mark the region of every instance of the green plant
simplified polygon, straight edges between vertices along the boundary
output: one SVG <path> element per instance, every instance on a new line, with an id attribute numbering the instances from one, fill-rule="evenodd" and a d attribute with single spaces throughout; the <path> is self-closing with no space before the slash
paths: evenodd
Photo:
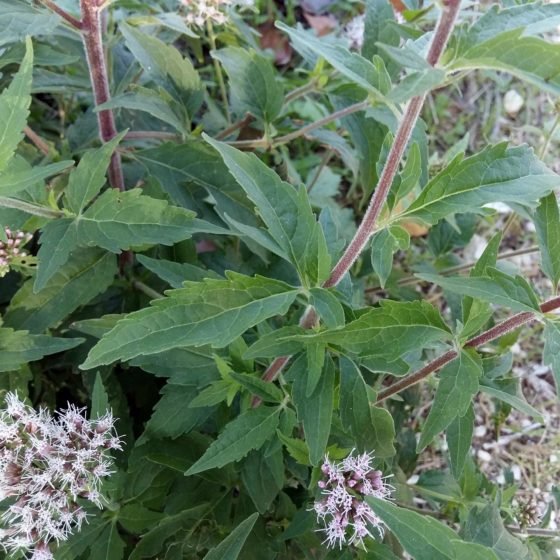
<path id="1" fill-rule="evenodd" d="M 537 320 L 544 325 L 544 360 L 560 384 L 560 216 L 556 194 L 560 180 L 527 145 L 493 144 L 465 157 L 465 138 L 440 157 L 428 140 L 437 128 L 422 111 L 433 92 L 452 92 L 477 70 L 508 73 L 553 97 L 560 92 L 557 70 L 560 46 L 543 38 L 560 19 L 560 6 L 533 2 L 487 9 L 446 0 L 424 7 L 408 2 L 398 24 L 391 4 L 382 0 L 366 2 L 362 52 L 349 51 L 339 33 L 320 39 L 310 30 L 276 21 L 275 40 L 286 35 L 299 56 L 279 70 L 248 29 L 264 22 L 262 11 L 247 12 L 230 3 L 206 3 L 207 17 L 191 5 L 106 3 L 83 0 L 74 14 L 52 1 L 0 0 L 0 21 L 5 23 L 0 67 L 6 69 L 0 101 L 0 262 L 2 305 L 0 332 L 0 388 L 54 406 L 66 397 L 78 403 L 92 401 L 96 414 L 112 408 L 126 445 L 115 457 L 117 470 L 103 488 L 103 511 L 91 510 L 89 524 L 62 543 L 38 544 L 33 557 L 78 558 L 397 558 L 407 554 L 419 560 L 475 558 L 494 559 L 545 557 L 550 547 L 549 532 L 518 538 L 527 523 L 514 513 L 515 484 L 500 486 L 480 472 L 470 450 L 479 393 L 490 396 L 505 416 L 513 409 L 538 417 L 511 374 L 511 347 L 523 325 Z M 518 217 L 533 223 L 545 281 L 538 286 L 501 264 L 512 252 L 500 249 L 503 235 L 490 204 L 507 203 L 513 212 L 504 230 Z M 408 481 L 428 448 L 440 449 L 444 433 L 446 471 L 427 471 L 415 485 Z M 455 247 L 464 247 L 477 228 L 491 235 L 477 262 L 458 262 Z M 440 287 L 447 304 L 429 300 L 424 286 Z M 540 147 L 544 157 L 554 144 L 555 120 Z M 337 15 L 346 19 L 352 7 L 340 6 Z M 12 467 L 0 456 L 3 477 Z M 425 507 L 414 506 L 415 494 L 425 499 Z"/>

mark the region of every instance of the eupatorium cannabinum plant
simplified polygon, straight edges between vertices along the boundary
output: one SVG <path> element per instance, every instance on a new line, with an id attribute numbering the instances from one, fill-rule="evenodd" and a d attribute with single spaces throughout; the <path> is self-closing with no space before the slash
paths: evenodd
<path id="1" fill-rule="evenodd" d="M 533 2 L 469 3 L 456 0 L 357 3 L 168 1 L 130 3 L 0 0 L 0 405 L 0 516 L 5 557 L 53 558 L 57 560 L 383 558 L 515 560 L 553 555 L 558 491 L 550 449 L 557 429 L 550 388 L 560 383 L 560 220 L 557 167 L 560 44 L 556 40 L 560 4 Z M 511 435 L 522 423 L 539 444 L 535 462 L 524 439 Z M 497 103 L 513 90 L 525 100 L 513 111 Z M 500 453 L 503 441 L 522 445 Z M 117 437 L 110 409 L 120 419 Z"/>

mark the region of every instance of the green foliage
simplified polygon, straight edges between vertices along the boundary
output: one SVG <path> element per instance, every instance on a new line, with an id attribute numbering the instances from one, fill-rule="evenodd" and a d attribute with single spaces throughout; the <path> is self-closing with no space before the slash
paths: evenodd
<path id="1" fill-rule="evenodd" d="M 559 93 L 560 46 L 548 36 L 560 23 L 559 5 L 539 2 L 463 5 L 447 43 L 435 21 L 455 2 L 407 2 L 404 11 L 387 0 L 333 3 L 319 16 L 314 7 L 256 3 L 254 11 L 218 2 L 211 22 L 198 13 L 196 3 L 103 3 L 100 35 L 85 2 L 43 3 L 0 1 L 0 400 L 12 390 L 36 406 L 86 405 L 90 419 L 114 413 L 124 449 L 115 452 L 116 470 L 102 486 L 102 511 L 80 496 L 89 521 L 65 540 L 49 543 L 56 560 L 342 559 L 505 560 L 548 557 L 550 540 L 512 533 L 511 526 L 523 526 L 518 486 L 507 471 L 501 484 L 478 456 L 480 418 L 490 418 L 492 437 L 526 417 L 544 425 L 542 446 L 550 430 L 549 393 L 525 395 L 527 362 L 542 358 L 560 388 L 560 224 L 558 175 L 547 166 L 558 149 L 557 108 L 548 97 Z M 499 100 L 511 90 L 521 91 L 525 105 L 505 114 Z M 0 520 L 0 559 L 32 556 L 33 551 L 11 551 Z M 419 120 L 407 118 L 406 105 L 411 98 L 427 99 Z M 435 65 L 425 59 L 434 35 L 446 47 Z M 512 257 L 538 252 L 529 272 Z M 370 513 L 362 536 L 357 514 L 347 515 L 359 506 Z M 377 184 L 386 166 L 393 169 L 387 194 Z M 364 22 L 363 38 L 351 36 L 352 20 Z M 0 519 L 8 506 L 21 498 L 0 499 Z M 499 203 L 514 213 L 504 220 Z M 339 476 L 328 476 L 343 462 Z"/>
<path id="2" fill-rule="evenodd" d="M 0 172 L 4 170 L 12 157 L 17 146 L 23 137 L 23 130 L 26 124 L 29 113 L 29 106 L 31 102 L 31 86 L 33 59 L 33 51 L 32 42 L 28 39 L 26 43 L 26 53 L 19 70 L 7 88 L 3 90 L 0 96 Z"/>

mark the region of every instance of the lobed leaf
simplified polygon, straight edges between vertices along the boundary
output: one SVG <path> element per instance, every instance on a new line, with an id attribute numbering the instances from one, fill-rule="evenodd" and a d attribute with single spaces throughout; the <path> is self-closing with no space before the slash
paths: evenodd
<path id="1" fill-rule="evenodd" d="M 297 291 L 288 285 L 278 281 L 261 277 L 252 278 L 228 271 L 226 280 L 207 279 L 201 283 L 185 282 L 185 288 L 167 291 L 167 298 L 153 301 L 151 307 L 134 312 L 119 321 L 115 327 L 100 340 L 90 353 L 82 368 L 89 369 L 118 360 L 126 360 L 142 355 L 153 354 L 181 346 L 198 346 L 209 344 L 215 347 L 225 347 L 249 328 L 272 316 L 285 313 L 296 297 Z"/>
<path id="2" fill-rule="evenodd" d="M 250 450 L 259 449 L 275 432 L 278 424 L 281 408 L 261 407 L 249 409 L 227 424 L 224 430 L 210 446 L 200 459 L 193 464 L 185 474 L 189 476 L 214 468 L 219 468 L 243 458 Z"/>
<path id="3" fill-rule="evenodd" d="M 541 253 L 542 269 L 552 283 L 555 291 L 560 281 L 560 213 L 558 205 L 558 201 L 555 194 L 552 193 L 542 199 L 540 204 L 536 210 L 533 217 L 536 228 L 538 242 Z"/>
<path id="4" fill-rule="evenodd" d="M 213 51 L 211 56 L 221 62 L 228 74 L 234 106 L 239 114 L 249 113 L 267 122 L 272 122 L 279 114 L 283 104 L 283 90 L 278 78 L 270 61 L 252 50 L 247 50 L 240 47 L 229 47 L 217 51 Z"/>
<path id="5" fill-rule="evenodd" d="M 298 189 L 283 181 L 268 167 L 253 154 L 241 152 L 223 143 L 213 140 L 206 136 L 206 141 L 219 152 L 230 172 L 245 191 L 250 200 L 254 203 L 272 238 L 271 243 L 276 245 L 281 250 L 275 250 L 278 254 L 293 264 L 304 284 L 320 284 L 330 275 L 330 259 L 324 235 L 321 227 L 312 211 L 306 191 L 303 185 Z M 274 245 L 267 247 L 273 250 Z"/>
<path id="6" fill-rule="evenodd" d="M 440 374 L 440 379 L 434 400 L 427 419 L 423 427 L 420 439 L 417 448 L 418 453 L 431 443 L 436 435 L 447 428 L 455 418 L 464 416 L 470 409 L 471 403 L 479 388 L 479 379 L 482 374 L 482 366 L 480 357 L 473 351 L 463 349 L 457 358 L 443 368 Z"/>
<path id="7" fill-rule="evenodd" d="M 15 330 L 11 328 L 4 327 L 0 327 L 0 354 L 2 358 L 0 362 L 0 372 L 6 372 L 18 370 L 20 367 L 28 362 L 36 361 L 47 355 L 53 354 L 65 351 L 75 347 L 83 342 L 84 338 L 58 338 L 45 335 L 34 335 L 24 330 Z"/>
<path id="8" fill-rule="evenodd" d="M 4 89 L 0 95 L 0 173 L 5 169 L 9 161 L 13 156 L 18 145 L 23 137 L 23 130 L 26 124 L 29 113 L 29 108 L 31 101 L 31 92 L 33 57 L 33 45 L 29 37 L 26 41 L 26 52 L 18 71 L 14 76 L 8 87 Z"/>
<path id="9" fill-rule="evenodd" d="M 417 219 L 428 224 L 434 224 L 443 218 L 456 213 L 479 212 L 485 204 L 496 202 L 515 203 L 530 207 L 536 206 L 539 199 L 548 194 L 560 185 L 560 177 L 550 170 L 535 157 L 533 150 L 526 146 L 509 148 L 503 143 L 488 147 L 478 154 L 463 159 L 462 155 L 458 155 L 446 168 L 431 179 L 419 196 L 398 218 Z M 526 188 L 529 183 L 532 188 Z"/>
<path id="10" fill-rule="evenodd" d="M 533 289 L 523 277 L 518 275 L 514 277 L 488 266 L 485 271 L 487 275 L 475 277 L 447 277 L 430 274 L 417 274 L 416 276 L 423 280 L 434 283 L 453 293 L 471 297 L 509 308 L 515 311 L 526 312 L 540 312 L 539 302 Z"/>

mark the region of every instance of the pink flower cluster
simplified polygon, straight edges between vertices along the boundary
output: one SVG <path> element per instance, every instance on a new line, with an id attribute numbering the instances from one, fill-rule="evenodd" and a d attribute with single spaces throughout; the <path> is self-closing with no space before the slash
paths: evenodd
<path id="1" fill-rule="evenodd" d="M 337 544 L 341 549 L 343 544 L 354 545 L 362 545 L 363 539 L 368 536 L 373 537 L 372 530 L 379 536 L 383 535 L 383 523 L 364 500 L 364 496 L 373 496 L 387 500 L 393 488 L 383 480 L 381 471 L 372 469 L 373 456 L 367 453 L 355 457 L 353 453 L 339 463 L 333 463 L 326 457 L 321 469 L 324 476 L 317 484 L 322 491 L 322 499 L 315 502 L 314 507 L 318 520 L 324 522 L 325 541 L 328 547 L 334 548 Z"/>
<path id="2" fill-rule="evenodd" d="M 21 247 L 30 241 L 32 237 L 31 234 L 20 231 L 13 231 L 9 228 L 5 228 L 5 234 L 8 240 L 4 242 L 0 241 L 0 278 L 8 272 L 11 261 L 16 257 L 24 257 L 29 256 Z"/>
<path id="3" fill-rule="evenodd" d="M 82 500 L 87 500 L 102 508 L 102 497 L 99 491 L 102 478 L 111 474 L 113 460 L 108 452 L 112 449 L 121 449 L 121 441 L 114 431 L 114 419 L 108 411 L 103 417 L 93 420 L 86 420 L 82 410 L 71 405 L 54 417 L 45 409 L 35 410 L 20 400 L 16 394 L 7 393 L 5 410 L 0 411 L 0 501 L 3 511 L 0 517 L 0 546 L 12 554 L 18 551 L 31 552 L 33 560 L 47 560 L 53 558 L 49 543 L 66 540 L 75 529 L 79 530 L 87 515 L 80 504 Z"/>

